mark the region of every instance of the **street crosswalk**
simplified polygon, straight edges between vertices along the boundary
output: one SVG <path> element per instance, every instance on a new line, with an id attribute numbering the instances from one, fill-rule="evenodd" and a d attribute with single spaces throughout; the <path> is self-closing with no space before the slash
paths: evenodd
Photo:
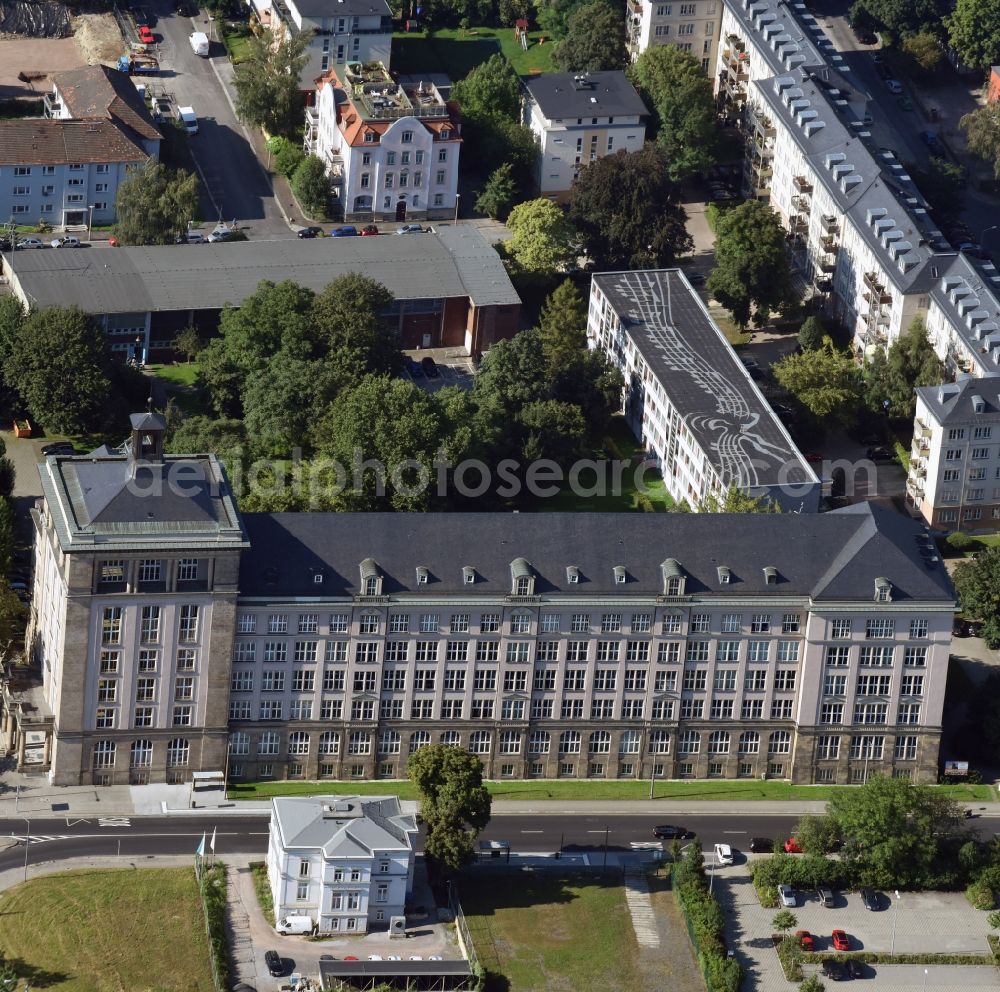
<path id="1" fill-rule="evenodd" d="M 32 843 L 38 843 L 50 841 L 55 841 L 68 839 L 73 835 L 27 835 L 27 839 Z M 25 835 L 16 835 L 11 835 L 13 840 L 23 843 L 27 840 Z"/>

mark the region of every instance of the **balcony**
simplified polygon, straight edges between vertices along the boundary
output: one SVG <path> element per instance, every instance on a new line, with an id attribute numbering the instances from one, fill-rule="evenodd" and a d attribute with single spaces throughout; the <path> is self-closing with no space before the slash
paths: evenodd
<path id="1" fill-rule="evenodd" d="M 805 233 L 808 229 L 808 218 L 800 214 L 793 214 L 789 220 L 789 229 L 793 234 L 800 233 Z"/>
<path id="2" fill-rule="evenodd" d="M 44 116 L 48 118 L 59 118 L 63 110 L 63 105 L 61 101 L 50 92 L 44 95 L 43 100 Z"/>
<path id="3" fill-rule="evenodd" d="M 915 468 L 911 464 L 911 469 L 913 469 L 913 476 L 917 479 L 922 479 L 926 478 L 927 471 L 926 466 L 920 465 Z"/>
<path id="4" fill-rule="evenodd" d="M 793 210 L 807 214 L 811 211 L 811 198 L 808 193 L 795 194 L 791 198 L 791 205 Z"/>
<path id="5" fill-rule="evenodd" d="M 839 234 L 840 232 L 839 224 L 836 217 L 828 215 L 824 215 L 821 219 L 822 230 L 827 234 Z"/>
<path id="6" fill-rule="evenodd" d="M 915 420 L 915 427 L 917 435 L 921 438 L 929 439 L 931 436 L 931 429 L 919 418 Z"/>
<path id="7" fill-rule="evenodd" d="M 820 238 L 822 246 L 827 253 L 836 254 L 839 246 L 835 237 L 831 235 L 827 235 Z"/>
<path id="8" fill-rule="evenodd" d="M 796 188 L 800 193 L 811 194 L 814 188 L 812 183 L 808 181 L 806 177 L 802 176 L 795 176 L 793 180 Z"/>
<path id="9" fill-rule="evenodd" d="M 827 253 L 827 254 L 822 255 L 819 261 L 819 268 L 824 272 L 831 273 L 835 271 L 837 262 L 836 254 Z"/>

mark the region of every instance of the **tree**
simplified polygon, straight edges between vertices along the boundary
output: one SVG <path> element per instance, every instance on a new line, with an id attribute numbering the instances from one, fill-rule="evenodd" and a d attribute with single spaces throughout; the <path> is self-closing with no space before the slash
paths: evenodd
<path id="1" fill-rule="evenodd" d="M 549 382 L 555 378 L 559 370 L 573 363 L 584 354 L 587 348 L 586 327 L 587 322 L 586 305 L 581 295 L 571 281 L 566 279 L 545 299 L 539 318 L 538 331 Z"/>
<path id="2" fill-rule="evenodd" d="M 1000 647 L 1000 547 L 989 547 L 978 553 L 976 559 L 964 561 L 955 568 L 952 578 L 962 610 L 969 616 L 981 620 L 984 624 L 982 634 L 984 640 L 989 647 L 995 649 Z"/>
<path id="3" fill-rule="evenodd" d="M 180 331 L 173 342 L 173 349 L 184 356 L 188 363 L 203 350 L 205 345 L 196 327 L 190 326 Z"/>
<path id="4" fill-rule="evenodd" d="M 765 495 L 754 496 L 741 490 L 735 485 L 730 485 L 722 499 L 716 492 L 709 492 L 698 504 L 698 512 L 707 513 L 750 513 L 761 514 L 782 512 L 780 505 Z"/>
<path id="5" fill-rule="evenodd" d="M 906 168 L 929 203 L 932 211 L 938 217 L 944 219 L 961 213 L 964 207 L 964 198 L 966 190 L 966 172 L 963 166 L 953 163 L 942 157 L 932 156 L 925 168 L 913 163 L 908 163 Z"/>
<path id="6" fill-rule="evenodd" d="M 583 248 L 598 268 L 606 270 L 662 267 L 673 264 L 677 255 L 691 249 L 693 243 L 685 228 L 686 215 L 679 202 L 679 187 L 670 180 L 664 154 L 656 145 L 647 142 L 639 152 L 629 153 L 623 150 L 596 160 L 583 168 L 571 191 L 569 219 L 579 234 Z"/>
<path id="7" fill-rule="evenodd" d="M 397 325 L 385 317 L 393 303 L 393 296 L 383 284 L 359 273 L 348 273 L 332 281 L 314 300 L 311 315 L 319 348 L 328 355 L 337 352 L 345 353 L 360 365 L 360 374 L 368 373 L 396 375 L 403 369 Z"/>
<path id="8" fill-rule="evenodd" d="M 540 0 L 538 5 L 537 18 L 539 26 L 548 36 L 556 38 L 564 38 L 568 32 L 569 19 L 572 14 L 585 0 Z"/>
<path id="9" fill-rule="evenodd" d="M 772 927 L 777 931 L 784 934 L 793 929 L 797 926 L 797 916 L 788 909 L 784 909 L 776 913 L 772 921 Z"/>
<path id="10" fill-rule="evenodd" d="M 926 29 L 941 34 L 944 20 L 950 9 L 949 0 L 864 0 L 851 6 L 850 15 L 852 20 L 856 20 L 860 9 L 866 11 L 877 24 L 888 29 L 896 36 L 904 36 Z"/>
<path id="11" fill-rule="evenodd" d="M 476 856 L 474 844 L 478 833 L 489 823 L 491 812 L 491 797 L 483 782 L 483 769 L 480 759 L 466 750 L 438 744 L 422 747 L 409 757 L 408 773 L 421 795 L 420 812 L 427 826 L 426 852 L 447 872 L 457 871 L 473 862 Z"/>
<path id="12" fill-rule="evenodd" d="M 825 334 L 820 317 L 811 316 L 806 318 L 800 328 L 797 338 L 801 351 L 814 350 L 821 347 Z"/>
<path id="13" fill-rule="evenodd" d="M 215 453 L 232 474 L 241 465 L 246 453 L 246 438 L 243 421 L 204 416 L 193 416 L 179 421 L 170 431 L 166 447 L 169 452 L 180 454 L 205 453 Z"/>
<path id="14" fill-rule="evenodd" d="M 17 389 L 26 402 L 34 420 L 44 425 L 50 432 L 73 435 L 96 429 L 101 425 L 108 398 L 111 393 L 110 360 L 106 336 L 98 322 L 77 307 L 50 307 L 31 314 L 22 325 L 3 371 L 6 381 Z"/>
<path id="15" fill-rule="evenodd" d="M 1000 179 L 1000 102 L 992 102 L 961 117 L 959 124 L 966 134 L 968 150 L 993 165 L 995 178 Z"/>
<path id="16" fill-rule="evenodd" d="M 910 422 L 915 415 L 916 401 L 914 391 L 916 387 L 939 384 L 945 377 L 944 367 L 930 343 L 926 327 L 922 319 L 918 317 L 913 320 L 907 332 L 899 337 L 890 347 L 886 356 L 877 351 L 865 369 L 867 404 L 872 411 L 881 412 L 887 409 L 892 419 Z"/>
<path id="17" fill-rule="evenodd" d="M 150 245 L 171 243 L 187 230 L 189 222 L 198 216 L 198 181 L 194 173 L 171 169 L 151 159 L 141 169 L 131 172 L 119 186 L 116 201 L 117 220 L 112 232 L 121 245 Z"/>
<path id="18" fill-rule="evenodd" d="M 556 66 L 564 72 L 587 72 L 622 69 L 626 63 L 627 55 L 625 44 L 625 19 L 620 8 L 611 0 L 594 0 L 576 8 L 568 17 L 566 37 L 556 45 L 552 57 Z"/>
<path id="19" fill-rule="evenodd" d="M 300 162 L 291 178 L 291 188 L 306 216 L 320 220 L 325 219 L 330 188 L 330 182 L 327 176 L 325 165 L 318 156 L 308 155 Z"/>
<path id="20" fill-rule="evenodd" d="M 292 138 L 301 122 L 302 112 L 302 99 L 300 89 L 300 74 L 309 60 L 308 49 L 312 35 L 309 31 L 293 34 L 285 33 L 279 42 L 270 29 L 265 29 L 258 35 L 250 35 L 246 40 L 246 50 L 243 60 L 234 67 L 234 84 L 236 92 L 236 113 L 242 122 L 252 127 L 265 129 L 269 134 Z"/>
<path id="21" fill-rule="evenodd" d="M 25 311 L 18 297 L 12 294 L 5 294 L 0 297 L 0 369 L 5 364 L 11 352 L 15 340 L 26 317 Z"/>
<path id="22" fill-rule="evenodd" d="M 758 324 L 763 326 L 772 311 L 782 309 L 794 302 L 795 297 L 784 229 L 776 212 L 760 201 L 750 200 L 725 213 L 719 220 L 715 251 L 715 265 L 707 281 L 707 286 L 717 300 L 730 310 L 739 328 L 745 328 L 754 312 Z"/>
<path id="23" fill-rule="evenodd" d="M 12 460 L 7 456 L 5 443 L 0 438 L 0 497 L 10 497 L 13 492 L 16 476 L 16 472 Z"/>
<path id="24" fill-rule="evenodd" d="M 975 69 L 984 69 L 1000 61 L 1000 0 L 957 0 L 954 10 L 944 21 L 948 34 L 948 42 L 964 64 Z"/>
<path id="25" fill-rule="evenodd" d="M 291 177 L 305 156 L 301 143 L 292 141 L 284 137 L 278 136 L 272 136 L 267 143 L 271 156 L 271 160 L 277 172 L 287 177 Z"/>
<path id="26" fill-rule="evenodd" d="M 541 278 L 551 278 L 557 271 L 570 263 L 575 255 L 573 244 L 574 232 L 562 209 L 548 198 L 539 198 L 517 205 L 511 212 L 505 225 L 512 233 L 512 238 L 503 244 L 504 253 L 514 261 L 521 270 Z"/>
<path id="27" fill-rule="evenodd" d="M 825 337 L 821 348 L 787 356 L 772 366 L 772 372 L 778 383 L 794 395 L 803 406 L 821 420 L 831 418 L 849 425 L 854 419 L 862 396 L 860 372 L 851 355 L 836 348 L 829 337 Z"/>
<path id="28" fill-rule="evenodd" d="M 521 86 L 519 77 L 511 64 L 504 55 L 498 52 L 476 67 L 463 79 L 455 81 L 450 96 L 460 104 L 464 117 L 471 118 L 500 114 L 514 120 L 519 119 L 521 104 Z"/>
<path id="29" fill-rule="evenodd" d="M 716 105 L 710 81 L 705 75 L 697 58 L 673 45 L 654 45 L 646 49 L 628 70 L 629 76 L 653 111 L 657 142 L 665 153 L 671 178 L 678 181 L 708 170 L 716 161 L 715 151 L 717 140 Z"/>
<path id="30" fill-rule="evenodd" d="M 504 162 L 492 172 L 477 197 L 475 203 L 475 209 L 495 220 L 505 220 L 513 205 L 516 194 L 516 189 L 512 173 L 512 165 L 508 162 Z"/>
<path id="31" fill-rule="evenodd" d="M 909 55 L 924 72 L 931 72 L 939 66 L 944 56 L 940 40 L 936 35 L 928 31 L 922 31 L 905 38 L 901 46 L 904 52 Z"/>
<path id="32" fill-rule="evenodd" d="M 839 838 L 836 823 L 828 816 L 819 816 L 808 815 L 801 817 L 792 832 L 803 851 L 809 854 L 825 855 L 834 849 Z"/>
<path id="33" fill-rule="evenodd" d="M 964 819 L 960 805 L 924 786 L 916 786 L 905 780 L 876 775 L 860 788 L 837 793 L 828 803 L 828 814 L 842 837 L 848 838 L 840 857 L 852 866 L 860 883 L 880 887 L 924 887 L 931 875 L 942 844 L 959 835 Z"/>
<path id="34" fill-rule="evenodd" d="M 525 428 L 526 437 L 523 446 L 524 460 L 528 463 L 545 459 L 550 459 L 567 469 L 575 459 L 582 458 L 586 451 L 587 425 L 579 405 L 550 399 L 525 405 L 519 416 L 520 424 Z"/>
<path id="35" fill-rule="evenodd" d="M 546 394 L 545 384 L 547 372 L 541 339 L 537 331 L 520 332 L 514 338 L 496 342 L 484 356 L 473 389 L 474 397 L 481 407 L 486 406 L 495 410 L 503 421 L 510 423 L 524 406 L 544 399 Z"/>
<path id="36" fill-rule="evenodd" d="M 0 570 L 5 575 L 9 569 L 13 558 L 15 539 L 14 527 L 15 523 L 12 499 L 6 497 L 0 500 Z M 3 609 L 4 603 L 0 600 L 0 622 L 2 622 L 4 614 Z M 5 587 L 9 593 L 9 584 Z M 5 588 L 0 583 L 0 589 Z"/>

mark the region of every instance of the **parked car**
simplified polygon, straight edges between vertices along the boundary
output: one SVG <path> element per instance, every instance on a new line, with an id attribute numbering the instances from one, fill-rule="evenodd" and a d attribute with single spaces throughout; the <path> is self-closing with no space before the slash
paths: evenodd
<path id="1" fill-rule="evenodd" d="M 82 247 L 82 241 L 76 236 L 69 235 L 61 238 L 53 239 L 50 243 L 52 248 L 58 248 L 62 247 L 71 248 L 77 248 Z"/>
<path id="2" fill-rule="evenodd" d="M 783 848 L 786 853 L 802 853 L 802 849 L 796 838 L 788 838 L 783 844 Z"/>
<path id="3" fill-rule="evenodd" d="M 429 356 L 425 356 L 420 362 L 422 369 L 428 378 L 435 378 L 439 377 L 440 373 L 433 358 Z"/>
<path id="4" fill-rule="evenodd" d="M 750 851 L 754 853 L 773 853 L 774 847 L 774 839 L 767 837 L 753 837 L 750 842 Z"/>
<path id="5" fill-rule="evenodd" d="M 742 355 L 740 357 L 741 361 L 747 369 L 759 369 L 760 366 L 756 359 L 750 356 Z"/>
<path id="6" fill-rule="evenodd" d="M 827 959 L 822 962 L 822 971 L 823 975 L 833 981 L 841 981 L 847 979 L 848 975 L 843 963 L 839 961 Z"/>
<path id="7" fill-rule="evenodd" d="M 831 888 L 821 886 L 816 889 L 817 897 L 821 904 L 825 908 L 833 908 L 835 904 L 834 894 Z"/>
<path id="8" fill-rule="evenodd" d="M 967 637 L 972 636 L 971 625 L 968 621 L 957 619 L 953 622 L 952 635 L 956 637 Z"/>
<path id="9" fill-rule="evenodd" d="M 408 355 L 404 355 L 404 369 L 412 376 L 418 376 L 422 375 L 422 368 L 419 362 L 416 361 Z"/>
<path id="10" fill-rule="evenodd" d="M 867 911 L 877 911 L 881 908 L 882 902 L 880 894 L 873 889 L 865 887 L 861 889 L 859 893 L 863 904 Z"/>
<path id="11" fill-rule="evenodd" d="M 369 224 L 364 226 L 360 232 L 361 236 L 376 236 L 380 234 L 379 228 L 374 224 Z"/>
<path id="12" fill-rule="evenodd" d="M 734 862 L 734 856 L 733 851 L 730 845 L 725 843 L 716 843 L 714 846 L 714 852 L 717 862 L 721 865 L 732 865 Z"/>
<path id="13" fill-rule="evenodd" d="M 866 449 L 866 457 L 872 461 L 891 461 L 894 457 L 893 453 L 885 446 L 874 446 Z"/>
<path id="14" fill-rule="evenodd" d="M 184 234 L 179 236 L 176 240 L 176 244 L 202 244 L 205 240 L 205 236 L 199 231 L 193 230 L 189 230 Z"/>
<path id="15" fill-rule="evenodd" d="M 310 239 L 323 236 L 323 228 L 316 226 L 308 226 L 299 229 L 296 233 L 298 238 L 305 239 Z"/>
<path id="16" fill-rule="evenodd" d="M 137 32 L 140 43 L 145 44 L 155 44 L 155 37 L 150 27 L 144 24 L 137 27 Z"/>
<path id="17" fill-rule="evenodd" d="M 65 454 L 74 454 L 75 450 L 73 444 L 68 441 L 58 441 L 43 446 L 40 450 L 43 456 Z"/>
<path id="18" fill-rule="evenodd" d="M 687 273 L 686 274 L 689 283 L 693 286 L 703 285 L 707 279 L 704 273 L 692 271 Z"/>
<path id="19" fill-rule="evenodd" d="M 974 242 L 964 241 L 958 245 L 958 250 L 959 252 L 975 258 L 981 258 L 984 256 L 980 245 Z"/>
<path id="20" fill-rule="evenodd" d="M 790 884 L 782 883 L 777 886 L 779 900 L 782 906 L 789 907 L 797 907 L 797 897 L 794 889 Z"/>
<path id="21" fill-rule="evenodd" d="M 902 85 L 899 81 L 892 78 L 889 78 L 885 80 L 889 92 L 894 95 L 900 95 L 903 93 L 903 89 Z"/>
<path id="22" fill-rule="evenodd" d="M 660 839 L 685 839 L 693 835 L 683 827 L 674 825 L 664 824 L 653 827 L 653 833 L 654 837 Z"/>
<path id="23" fill-rule="evenodd" d="M 878 74 L 882 79 L 887 80 L 890 78 L 890 71 L 878 55 L 875 59 L 876 70 Z"/>
<path id="24" fill-rule="evenodd" d="M 799 941 L 803 951 L 813 952 L 814 948 L 814 938 L 808 930 L 797 930 L 794 935 Z"/>
<path id="25" fill-rule="evenodd" d="M 877 36 L 869 29 L 856 25 L 852 25 L 852 29 L 859 43 L 865 45 L 873 45 L 877 43 Z"/>
<path id="26" fill-rule="evenodd" d="M 846 960 L 846 965 L 849 977 L 852 979 L 865 977 L 865 967 L 862 962 L 855 958 L 851 958 Z"/>
<path id="27" fill-rule="evenodd" d="M 218 226 L 207 236 L 207 243 L 218 243 L 227 241 L 232 239 L 235 234 L 234 230 L 224 226 Z"/>
<path id="28" fill-rule="evenodd" d="M 330 233 L 330 237 L 342 237 L 357 236 L 359 231 L 352 225 L 342 225 L 342 226 L 332 229 Z"/>
<path id="29" fill-rule="evenodd" d="M 265 963 L 271 976 L 278 977 L 284 975 L 284 963 L 280 955 L 274 950 L 269 950 L 265 952 Z"/>
<path id="30" fill-rule="evenodd" d="M 843 929 L 833 929 L 831 936 L 834 949 L 840 951 L 850 951 L 850 946 L 849 938 Z"/>
<path id="31" fill-rule="evenodd" d="M 46 247 L 43 241 L 36 237 L 27 237 L 17 241 L 16 247 L 19 249 L 40 249 Z"/>
<path id="32" fill-rule="evenodd" d="M 412 233 L 423 233 L 424 230 L 421 224 L 406 224 L 396 229 L 395 233 L 398 235 Z"/>

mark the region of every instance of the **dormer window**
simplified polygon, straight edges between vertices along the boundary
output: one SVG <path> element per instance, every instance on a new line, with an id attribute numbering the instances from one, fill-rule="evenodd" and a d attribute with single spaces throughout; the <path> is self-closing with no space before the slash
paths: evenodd
<path id="1" fill-rule="evenodd" d="M 764 580 L 767 585 L 776 585 L 778 580 L 778 573 L 776 568 L 772 566 L 763 567 Z"/>
<path id="2" fill-rule="evenodd" d="M 726 566 L 718 566 L 717 570 L 718 574 L 718 580 L 720 584 L 730 584 L 731 578 L 731 570 Z"/>
<path id="3" fill-rule="evenodd" d="M 518 558 L 511 562 L 512 594 L 522 596 L 533 595 L 533 572 L 530 564 L 523 558 Z"/>
<path id="4" fill-rule="evenodd" d="M 664 596 L 680 596 L 684 594 L 685 582 L 685 576 L 677 559 L 670 558 L 661 563 L 664 586 Z"/>
<path id="5" fill-rule="evenodd" d="M 875 581 L 875 602 L 891 602 L 892 584 L 886 577 L 878 577 Z"/>
<path id="6" fill-rule="evenodd" d="M 418 566 L 416 569 L 416 581 L 418 585 L 426 585 L 428 582 L 428 569 L 423 566 Z"/>
<path id="7" fill-rule="evenodd" d="M 363 561 L 360 566 L 362 594 L 366 596 L 377 596 L 381 594 L 381 585 L 382 577 L 377 564 L 373 559 L 369 558 Z"/>
<path id="8" fill-rule="evenodd" d="M 313 580 L 314 584 L 319 585 L 323 584 L 323 574 L 320 572 L 318 572 L 313 574 Z"/>
<path id="9" fill-rule="evenodd" d="M 470 566 L 465 566 L 463 569 L 463 582 L 467 585 L 471 585 L 475 583 L 476 576 L 474 567 Z"/>
<path id="10" fill-rule="evenodd" d="M 626 571 L 625 566 L 614 566 L 613 572 L 615 584 L 625 584 L 626 580 Z"/>
<path id="11" fill-rule="evenodd" d="M 451 138 L 451 133 L 452 133 L 450 129 L 445 128 L 440 132 L 442 140 L 447 140 Z"/>
<path id="12" fill-rule="evenodd" d="M 364 143 L 374 143 L 375 139 L 375 133 L 371 131 L 366 131 L 364 135 Z"/>
<path id="13" fill-rule="evenodd" d="M 580 574 L 579 569 L 576 565 L 567 566 L 567 580 L 569 584 L 578 584 L 580 580 Z"/>

